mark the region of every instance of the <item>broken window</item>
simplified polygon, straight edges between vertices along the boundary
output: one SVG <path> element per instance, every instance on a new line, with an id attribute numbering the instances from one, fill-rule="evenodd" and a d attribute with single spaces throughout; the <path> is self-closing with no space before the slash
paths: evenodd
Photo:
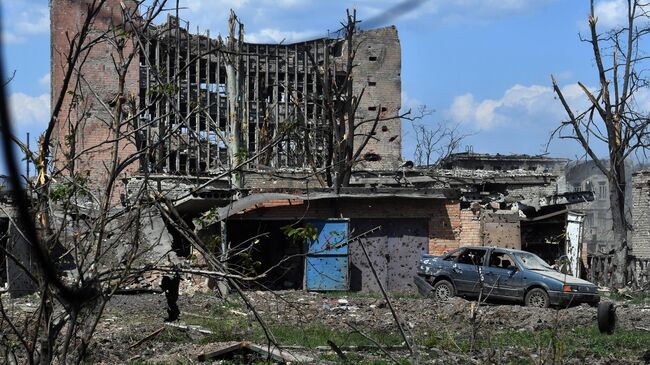
<path id="1" fill-rule="evenodd" d="M 478 265 L 482 265 L 483 263 L 486 252 L 486 250 L 482 249 L 467 249 L 461 253 L 457 259 L 457 263 L 461 264 Z"/>
<path id="2" fill-rule="evenodd" d="M 451 252 L 443 259 L 446 261 L 456 261 L 459 256 L 463 251 L 462 249 L 458 249 L 456 250 Z"/>
<path id="3" fill-rule="evenodd" d="M 607 197 L 607 189 L 606 182 L 604 181 L 600 181 L 598 187 L 598 199 L 601 200 L 605 200 Z"/>
<path id="4" fill-rule="evenodd" d="M 495 251 L 490 255 L 489 265 L 490 267 L 506 269 L 510 267 L 515 265 L 515 261 L 508 253 Z"/>

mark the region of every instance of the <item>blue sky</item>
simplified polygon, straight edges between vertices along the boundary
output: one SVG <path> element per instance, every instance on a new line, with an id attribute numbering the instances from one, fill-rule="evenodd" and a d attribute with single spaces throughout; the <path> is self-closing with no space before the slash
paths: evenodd
<path id="1" fill-rule="evenodd" d="M 471 146 L 475 152 L 542 154 L 550 133 L 565 116 L 551 89 L 550 75 L 554 74 L 571 102 L 581 106 L 584 102 L 575 84 L 579 80 L 589 86 L 596 85 L 593 58 L 588 44 L 579 41 L 578 32 L 586 33 L 589 0 L 428 0 L 415 10 L 391 21 L 397 26 L 402 46 L 402 96 L 404 108 L 424 105 L 435 111 L 422 123 L 431 124 L 439 122 L 458 124 L 460 131 L 469 134 L 460 149 Z M 225 31 L 229 9 L 233 8 L 245 24 L 247 39 L 253 41 L 293 41 L 321 35 L 338 28 L 347 8 L 356 8 L 360 19 L 373 17 L 400 2 L 388 0 L 329 1 L 307 0 L 180 0 L 182 18 L 189 20 L 192 28 L 210 29 L 212 35 Z M 1 38 L 7 72 L 17 71 L 10 85 L 11 107 L 18 136 L 30 132 L 34 141 L 47 122 L 49 113 L 49 10 L 47 0 L 1 0 L 3 28 Z M 601 28 L 619 25 L 625 14 L 624 0 L 601 0 L 596 3 Z M 581 149 L 574 141 L 556 140 L 551 143 L 549 151 L 552 156 L 573 158 L 581 156 Z M 411 126 L 406 121 L 403 125 L 404 159 L 412 158 L 414 144 Z M 598 152 L 603 155 L 606 150 L 599 146 Z"/>

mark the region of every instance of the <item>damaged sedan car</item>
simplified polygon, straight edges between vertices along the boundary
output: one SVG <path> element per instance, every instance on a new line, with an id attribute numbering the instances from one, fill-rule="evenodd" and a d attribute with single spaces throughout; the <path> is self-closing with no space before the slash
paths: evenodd
<path id="1" fill-rule="evenodd" d="M 423 255 L 420 261 L 417 275 L 415 279 L 420 291 L 432 296 L 438 300 L 445 300 L 455 295 L 477 297 L 481 294 L 481 298 L 517 301 L 531 307 L 566 306 L 582 303 L 596 305 L 600 300 L 596 285 L 584 280 L 558 272 L 535 254 L 518 250 L 483 247 L 461 247 L 440 256 Z"/>

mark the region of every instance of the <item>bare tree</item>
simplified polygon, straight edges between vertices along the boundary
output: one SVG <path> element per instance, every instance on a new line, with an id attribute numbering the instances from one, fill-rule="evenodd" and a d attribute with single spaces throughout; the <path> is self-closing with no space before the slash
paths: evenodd
<path id="1" fill-rule="evenodd" d="M 627 236 L 631 228 L 627 215 L 625 196 L 628 187 L 626 183 L 626 160 L 636 153 L 642 153 L 650 144 L 649 133 L 650 121 L 647 113 L 636 101 L 637 93 L 649 85 L 645 74 L 647 67 L 647 56 L 641 51 L 641 44 L 649 31 L 647 5 L 637 0 L 627 0 L 627 10 L 626 25 L 601 33 L 597 28 L 598 19 L 594 12 L 594 0 L 591 0 L 591 12 L 588 19 L 590 34 L 586 39 L 580 39 L 591 45 L 597 70 L 598 86 L 592 90 L 581 82 L 577 83 L 590 103 L 586 110 L 578 110 L 567 102 L 564 94 L 553 76 L 552 81 L 554 90 L 567 113 L 567 120 L 563 122 L 553 134 L 561 137 L 576 140 L 583 148 L 587 157 L 592 160 L 607 178 L 609 183 L 613 238 L 616 245 L 617 266 L 615 272 L 615 286 L 620 287 L 625 285 L 629 250 Z M 595 146 L 600 143 L 606 144 L 609 158 L 605 161 L 598 158 Z"/>
<path id="2" fill-rule="evenodd" d="M 458 126 L 448 126 L 447 124 L 439 123 L 430 127 L 422 123 L 414 123 L 413 128 L 416 140 L 416 147 L 414 153 L 414 161 L 416 165 L 431 167 L 437 167 L 441 161 L 456 151 L 462 141 L 466 136 L 458 131 Z"/>
<path id="3" fill-rule="evenodd" d="M 325 112 L 323 118 L 327 127 L 326 160 L 325 168 L 326 184 L 337 191 L 341 188 L 349 185 L 353 170 L 359 163 L 365 160 L 363 153 L 370 140 L 379 140 L 375 136 L 380 122 L 403 119 L 412 121 L 422 118 L 422 114 L 413 116 L 410 110 L 400 114 L 393 110 L 386 110 L 381 105 L 377 106 L 377 114 L 369 118 L 357 118 L 357 112 L 365 94 L 365 87 L 358 92 L 354 91 L 356 60 L 356 56 L 359 49 L 363 44 L 357 37 L 358 30 L 358 23 L 355 9 L 351 13 L 348 9 L 346 19 L 341 30 L 345 44 L 345 54 L 340 65 L 333 62 L 323 65 L 319 64 L 312 54 L 314 52 L 308 52 L 312 68 L 317 72 L 317 85 L 323 90 L 322 97 L 314 100 Z M 336 77 L 341 73 L 345 76 L 342 80 Z"/>

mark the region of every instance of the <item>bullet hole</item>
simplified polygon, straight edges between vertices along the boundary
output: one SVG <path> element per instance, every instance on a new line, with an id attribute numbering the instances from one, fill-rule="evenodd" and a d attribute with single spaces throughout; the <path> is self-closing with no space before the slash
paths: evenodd
<path id="1" fill-rule="evenodd" d="M 386 127 L 385 125 L 381 127 L 381 131 L 383 132 L 387 132 L 389 130 L 387 126 Z"/>
<path id="2" fill-rule="evenodd" d="M 371 152 L 364 154 L 364 159 L 365 161 L 374 162 L 379 161 L 381 160 L 381 156 L 375 153 L 369 153 Z"/>
<path id="3" fill-rule="evenodd" d="M 377 109 L 377 107 L 375 106 L 372 106 L 368 107 L 368 110 L 371 111 L 376 111 Z"/>
<path id="4" fill-rule="evenodd" d="M 392 136 L 389 140 L 389 142 L 393 142 L 394 141 L 400 136 L 397 135 Z"/>
<path id="5" fill-rule="evenodd" d="M 377 61 L 377 57 L 375 56 L 370 56 L 369 59 L 369 61 Z"/>
<path id="6" fill-rule="evenodd" d="M 376 82 L 372 81 L 369 81 L 368 84 L 370 86 L 376 86 Z"/>

